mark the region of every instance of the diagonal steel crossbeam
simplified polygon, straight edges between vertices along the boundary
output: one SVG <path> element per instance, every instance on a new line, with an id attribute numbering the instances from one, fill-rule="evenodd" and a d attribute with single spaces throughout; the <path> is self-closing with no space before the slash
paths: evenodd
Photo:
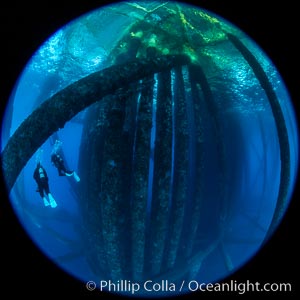
<path id="1" fill-rule="evenodd" d="M 188 64 L 190 61 L 188 56 L 182 55 L 167 55 L 153 58 L 138 59 L 125 64 L 117 65 L 111 67 L 94 73 L 79 80 L 60 91 L 44 102 L 24 120 L 15 132 L 9 139 L 7 144 L 1 154 L 1 159 L 3 171 L 3 176 L 9 193 L 21 171 L 38 148 L 55 132 L 61 128 L 78 113 L 97 101 L 101 100 L 104 96 L 115 93 L 118 89 L 126 87 L 133 82 L 153 74 L 168 70 L 174 67 Z"/>

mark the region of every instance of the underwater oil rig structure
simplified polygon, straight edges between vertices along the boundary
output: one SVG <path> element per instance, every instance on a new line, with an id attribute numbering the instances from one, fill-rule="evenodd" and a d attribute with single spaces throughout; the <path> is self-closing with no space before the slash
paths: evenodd
<path id="1" fill-rule="evenodd" d="M 267 75 L 259 62 L 245 44 L 237 32 L 205 13 L 192 7 L 183 9 L 175 3 L 160 4 L 146 12 L 131 25 L 110 54 L 111 66 L 79 80 L 60 91 L 44 102 L 25 120 L 11 137 L 1 155 L 4 178 L 10 192 L 23 167 L 39 147 L 78 113 L 88 108 L 83 121 L 83 129 L 79 159 L 80 188 L 74 186 L 83 221 L 85 256 L 93 272 L 100 278 L 119 280 L 126 278 L 138 282 L 150 278 L 154 280 L 169 279 L 175 281 L 196 276 L 206 258 L 217 248 L 223 251 L 225 264 L 229 271 L 234 267 L 223 246 L 226 241 L 227 223 L 231 216 L 232 201 L 231 197 L 230 170 L 232 166 L 228 161 L 228 144 L 222 122 L 222 105 L 218 99 L 216 85 L 221 84 L 226 91 L 226 77 L 223 83 L 216 82 L 216 74 L 222 74 L 220 58 L 212 49 L 216 47 L 231 47 L 241 57 L 267 97 L 276 126 L 280 150 L 280 182 L 276 206 L 271 224 L 265 235 L 266 241 L 276 228 L 284 210 L 290 179 L 290 153 L 287 130 L 280 104 Z M 225 91 L 222 96 L 227 101 L 231 101 Z"/>

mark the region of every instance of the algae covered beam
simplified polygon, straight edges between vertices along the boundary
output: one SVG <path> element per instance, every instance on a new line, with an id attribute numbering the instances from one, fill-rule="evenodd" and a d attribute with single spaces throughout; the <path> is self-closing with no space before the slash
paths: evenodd
<path id="1" fill-rule="evenodd" d="M 133 196 L 131 208 L 132 217 L 131 221 L 132 239 L 132 263 L 133 277 L 136 281 L 142 278 L 144 266 L 145 258 L 146 223 L 147 208 L 148 188 L 149 164 L 151 127 L 153 126 L 152 121 L 153 86 L 151 84 L 143 90 L 142 89 L 137 116 L 136 135 L 136 139 L 134 147 L 133 176 Z M 154 76 L 146 78 L 149 80 Z"/>
<path id="2" fill-rule="evenodd" d="M 28 161 L 39 147 L 57 130 L 64 127 L 65 123 L 71 119 L 78 113 L 93 103 L 97 102 L 103 97 L 107 95 L 112 94 L 119 88 L 128 86 L 131 83 L 152 74 L 170 69 L 175 66 L 186 64 L 189 62 L 189 57 L 182 55 L 166 55 L 161 57 L 140 59 L 124 64 L 111 67 L 94 73 L 87 76 L 68 86 L 44 102 L 29 116 L 24 121 L 10 138 L 6 146 L 1 154 L 1 158 L 4 178 L 9 193 L 21 171 Z"/>
<path id="3" fill-rule="evenodd" d="M 171 74 L 169 71 L 158 74 L 157 108 L 156 121 L 156 135 L 154 157 L 153 195 L 152 202 L 151 217 L 150 230 L 151 230 L 149 246 L 150 258 L 148 261 L 150 266 L 151 276 L 160 273 L 163 259 L 163 253 L 165 244 L 168 238 L 167 234 L 168 228 L 169 200 L 170 196 L 171 184 L 172 160 L 172 105 L 171 82 Z"/>
<path id="4" fill-rule="evenodd" d="M 185 208 L 185 204 L 187 193 L 187 188 L 188 184 L 187 180 L 188 168 L 188 138 L 187 115 L 184 83 L 181 68 L 175 68 L 172 72 L 173 82 L 174 112 L 174 174 L 171 193 L 172 200 L 170 208 L 170 219 L 169 224 L 171 224 L 169 230 L 169 240 L 166 249 L 167 256 L 163 268 L 169 269 L 175 265 L 180 244 L 180 238 L 184 222 Z"/>
<path id="5" fill-rule="evenodd" d="M 122 245 L 126 244 L 120 242 L 128 230 L 124 213 L 128 205 L 122 188 L 124 173 L 124 163 L 129 160 L 127 156 L 128 148 L 132 145 L 126 145 L 123 131 L 123 127 L 125 116 L 125 101 L 122 101 L 117 108 L 115 107 L 109 112 L 108 119 L 108 125 L 106 129 L 104 148 L 102 153 L 103 159 L 103 164 L 101 169 L 96 171 L 101 172 L 101 196 L 99 200 L 101 204 L 102 220 L 102 230 L 104 246 L 107 261 L 111 271 L 111 277 L 113 281 L 117 281 L 123 277 L 124 266 L 122 266 L 126 261 L 124 255 L 125 252 Z"/>

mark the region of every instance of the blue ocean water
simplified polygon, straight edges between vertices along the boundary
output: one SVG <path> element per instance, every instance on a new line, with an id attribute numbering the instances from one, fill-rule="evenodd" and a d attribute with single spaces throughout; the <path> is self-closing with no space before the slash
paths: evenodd
<path id="1" fill-rule="evenodd" d="M 220 116 L 221 132 L 217 132 L 223 139 L 226 152 L 226 172 L 225 184 L 229 199 L 223 216 L 216 208 L 220 203 L 215 200 L 219 195 L 216 187 L 219 174 L 218 141 L 214 135 L 215 125 L 208 110 L 204 110 L 201 116 L 195 115 L 203 124 L 203 135 L 199 138 L 203 140 L 203 169 L 206 175 L 202 177 L 203 192 L 206 200 L 205 213 L 199 223 L 199 228 L 206 228 L 203 232 L 199 229 L 195 244 L 199 243 L 199 250 L 202 242 L 209 237 L 213 241 L 218 224 L 212 224 L 212 220 L 219 220 L 227 233 L 221 246 L 215 249 L 204 259 L 199 259 L 193 265 L 196 270 L 191 270 L 196 278 L 204 282 L 219 280 L 242 265 L 258 251 L 270 225 L 276 204 L 280 180 L 280 150 L 274 118 L 265 93 L 249 67 L 235 49 L 225 44 L 222 48 L 213 47 L 208 50 L 217 70 L 215 74 L 207 67 L 210 74 L 209 81 Z M 88 249 L 90 241 L 86 242 L 86 222 L 82 213 L 82 201 L 89 201 L 74 194 L 74 178 L 59 177 L 55 168 L 51 165 L 50 156 L 55 139 L 61 139 L 63 152 L 68 166 L 75 170 L 79 169 L 80 148 L 82 144 L 83 121 L 87 111 L 83 111 L 39 147 L 42 152 L 42 162 L 48 172 L 50 189 L 58 204 L 57 209 L 46 208 L 36 190 L 36 185 L 32 176 L 36 161 L 36 154 L 31 157 L 19 176 L 10 197 L 16 212 L 29 235 L 43 252 L 53 261 L 68 272 L 84 281 L 91 280 L 99 281 L 99 274 L 95 275 L 88 257 Z M 62 29 L 43 45 L 28 64 L 20 78 L 9 104 L 2 131 L 2 150 L 13 133 L 27 116 L 44 101 L 60 90 L 83 77 L 112 65 L 109 54 L 122 38 L 122 33 L 136 18 L 134 7 L 124 4 L 119 8 L 124 12 L 121 16 L 111 8 L 100 10 L 73 23 Z M 281 106 L 285 119 L 290 147 L 290 183 L 287 198 L 292 194 L 298 163 L 298 143 L 296 121 L 288 93 L 280 76 L 272 64 L 251 41 L 243 37 L 245 44 L 254 53 L 268 75 Z M 151 205 L 151 188 L 153 172 L 150 167 L 147 196 L 148 212 Z M 185 88 L 187 104 L 192 98 L 189 90 Z M 218 60 L 219 53 L 226 54 L 224 59 Z M 85 182 L 85 177 L 81 177 L 78 187 Z M 190 160 L 196 155 L 189 150 Z M 160 15 L 153 15 L 152 19 L 159 19 Z M 221 80 L 231 84 L 229 88 Z M 156 134 L 154 124 L 152 137 Z M 191 170 L 196 166 L 190 163 Z M 201 237 L 204 231 L 208 235 Z"/>

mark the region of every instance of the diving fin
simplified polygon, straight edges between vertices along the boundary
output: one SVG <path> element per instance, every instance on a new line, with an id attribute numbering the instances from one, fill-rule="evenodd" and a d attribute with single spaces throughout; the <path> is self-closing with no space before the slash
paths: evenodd
<path id="1" fill-rule="evenodd" d="M 44 204 L 45 206 L 49 206 L 50 204 L 47 199 L 46 197 L 43 197 Z"/>
<path id="2" fill-rule="evenodd" d="M 58 205 L 57 204 L 51 193 L 48 194 L 48 195 L 50 202 L 51 207 L 54 208 Z"/>
<path id="3" fill-rule="evenodd" d="M 80 181 L 80 178 L 74 170 L 73 175 L 74 179 L 78 182 Z"/>

